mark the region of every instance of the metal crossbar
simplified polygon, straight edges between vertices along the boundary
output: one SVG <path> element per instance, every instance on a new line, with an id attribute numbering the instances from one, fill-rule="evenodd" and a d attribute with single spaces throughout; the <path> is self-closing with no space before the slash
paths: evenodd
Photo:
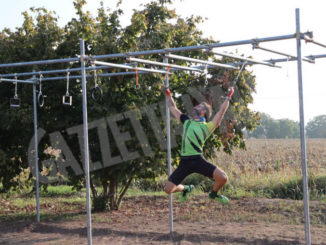
<path id="1" fill-rule="evenodd" d="M 168 67 L 177 68 L 179 70 L 185 70 L 197 72 L 201 72 L 202 74 L 203 70 L 202 69 L 191 67 L 189 67 L 178 65 L 167 63 L 158 62 L 154 61 L 141 59 L 129 57 L 128 59 L 127 57 L 127 61 L 134 62 L 138 62 L 140 63 L 153 65 L 158 66 Z"/>
<path id="2" fill-rule="evenodd" d="M 281 68 L 280 66 L 276 66 L 275 63 L 273 63 L 266 61 L 260 61 L 249 58 L 247 58 L 231 54 L 216 52 L 217 51 L 212 51 L 213 54 L 221 56 L 226 57 L 237 59 L 249 62 L 249 63 L 265 65 L 267 66 Z"/>
<path id="3" fill-rule="evenodd" d="M 168 58 L 177 59 L 191 62 L 198 63 L 199 63 L 212 66 L 225 68 L 238 70 L 239 68 L 236 67 L 231 65 L 218 63 L 214 62 L 206 61 L 198 59 L 187 57 L 171 54 L 166 54 L 165 56 Z"/>
<path id="4" fill-rule="evenodd" d="M 323 54 L 319 55 L 315 55 L 305 56 L 306 58 L 314 60 L 320 58 L 326 58 L 326 54 Z"/>
<path id="5" fill-rule="evenodd" d="M 12 79 L 0 78 L 0 83 L 2 82 L 17 83 L 33 84 L 37 84 L 38 82 L 34 80 L 22 80 Z"/>
<path id="6" fill-rule="evenodd" d="M 257 43 L 255 43 L 251 46 L 253 46 L 253 49 L 258 49 L 273 53 L 283 56 L 285 56 L 292 59 L 293 60 L 297 60 L 297 57 L 292 55 L 277 51 L 263 47 L 262 47 Z M 314 61 L 309 59 L 303 58 L 301 59 L 310 63 L 314 63 Z"/>
<path id="7" fill-rule="evenodd" d="M 0 68 L 11 67 L 27 66 L 42 65 L 50 64 L 63 63 L 69 63 L 71 62 L 76 63 L 80 61 L 80 58 L 76 57 L 74 58 L 57 59 L 47 60 L 32 61 L 26 62 L 10 63 L 4 64 L 0 64 Z"/>
<path id="8" fill-rule="evenodd" d="M 42 74 L 42 75 L 51 74 L 63 73 L 72 72 L 80 72 L 81 70 L 80 66 L 79 68 L 75 68 L 63 69 L 56 70 L 38 71 L 28 72 L 20 73 L 2 74 L 1 73 L 0 77 L 4 78 L 7 77 L 13 77 L 18 76 L 16 77 L 27 76 L 39 75 Z M 99 66 L 93 67 L 95 66 L 90 66 L 85 68 L 87 71 L 97 69 L 108 69 L 108 66 Z"/>
<path id="9" fill-rule="evenodd" d="M 167 72 L 163 70 L 159 70 L 146 68 L 139 67 L 137 68 L 133 66 L 129 65 L 118 64 L 105 62 L 97 61 L 93 61 L 94 64 L 102 65 L 110 67 L 126 69 L 128 70 L 129 69 L 134 70 L 138 69 L 140 71 L 145 71 L 153 73 L 157 73 L 166 74 Z"/>
<path id="10" fill-rule="evenodd" d="M 217 48 L 222 47 L 234 46 L 245 45 L 256 43 L 268 42 L 284 40 L 293 39 L 296 37 L 296 34 L 288 34 L 288 35 L 260 38 L 229 42 L 219 43 L 215 43 L 202 45 L 182 47 L 175 48 L 163 49 L 152 50 L 131 52 L 121 53 L 102 55 L 92 56 L 94 60 L 106 59 L 119 58 L 126 58 L 132 56 L 139 56 L 159 54 L 163 54 L 179 52 L 187 51 L 202 50 Z M 69 58 L 48 60 L 44 60 L 25 62 L 12 63 L 0 64 L 0 68 L 11 67 L 25 66 L 42 65 L 60 63 L 79 62 L 81 57 L 75 57 L 73 58 Z M 306 32 L 302 35 L 306 35 L 311 33 Z"/>

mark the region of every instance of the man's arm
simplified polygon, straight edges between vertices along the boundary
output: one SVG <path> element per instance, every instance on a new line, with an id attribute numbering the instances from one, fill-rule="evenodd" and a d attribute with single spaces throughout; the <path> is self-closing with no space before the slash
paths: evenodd
<path id="1" fill-rule="evenodd" d="M 176 106 L 176 104 L 172 97 L 170 90 L 167 88 L 166 90 L 165 88 L 166 99 L 167 97 L 168 105 L 169 109 L 176 119 L 180 121 L 180 117 L 182 113 L 181 112 Z"/>
<path id="2" fill-rule="evenodd" d="M 224 101 L 219 110 L 220 111 L 216 113 L 212 121 L 215 127 L 218 127 L 220 124 L 229 106 L 229 101 L 231 98 L 234 92 L 234 88 L 232 87 L 231 86 L 228 92 L 226 100 Z"/>

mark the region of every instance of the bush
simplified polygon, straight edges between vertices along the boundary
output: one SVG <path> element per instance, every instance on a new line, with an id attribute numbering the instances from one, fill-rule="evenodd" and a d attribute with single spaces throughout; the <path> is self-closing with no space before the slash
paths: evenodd
<path id="1" fill-rule="evenodd" d="M 137 188 L 142 191 L 162 191 L 164 188 L 165 182 L 167 181 L 167 177 L 165 176 L 160 176 L 160 177 L 153 179 L 152 178 L 136 179 L 133 181 L 132 186 Z"/>
<path id="2" fill-rule="evenodd" d="M 109 206 L 108 197 L 106 196 L 101 195 L 97 197 L 93 197 L 92 202 L 93 212 L 101 212 L 107 210 L 109 210 Z"/>
<path id="3" fill-rule="evenodd" d="M 298 179 L 299 178 L 293 178 L 286 182 L 277 184 L 271 188 L 266 188 L 265 187 L 264 192 L 269 194 L 271 198 L 287 198 L 297 200 L 302 200 L 303 198 L 303 182 L 302 178 Z M 309 176 L 308 181 L 309 190 L 310 198 L 317 198 L 326 195 L 326 176 L 314 177 L 316 176 Z"/>

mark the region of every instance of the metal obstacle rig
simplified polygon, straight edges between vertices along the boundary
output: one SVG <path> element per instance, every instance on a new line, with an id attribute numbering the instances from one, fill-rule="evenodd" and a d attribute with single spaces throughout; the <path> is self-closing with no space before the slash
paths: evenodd
<path id="1" fill-rule="evenodd" d="M 168 75 L 176 71 L 183 71 L 203 73 L 207 74 L 207 70 L 219 67 L 227 69 L 242 70 L 246 64 L 259 65 L 263 65 L 271 67 L 280 67 L 275 64 L 290 61 L 297 61 L 298 67 L 299 100 L 300 104 L 300 119 L 301 151 L 304 197 L 305 230 L 306 244 L 311 244 L 307 173 L 306 154 L 306 147 L 304 127 L 303 95 L 302 84 L 302 60 L 313 64 L 317 58 L 326 58 L 326 54 L 312 55 L 306 56 L 302 59 L 301 50 L 301 40 L 326 48 L 326 46 L 313 40 L 312 32 L 300 33 L 299 9 L 296 9 L 296 33 L 287 35 L 252 39 L 232 42 L 216 43 L 204 45 L 173 48 L 142 51 L 92 56 L 85 55 L 85 49 L 84 40 L 80 40 L 80 56 L 72 58 L 23 62 L 16 63 L 0 64 L 0 68 L 55 64 L 60 63 L 80 63 L 80 68 L 73 68 L 57 70 L 34 71 L 21 73 L 5 74 L 0 74 L 0 82 L 7 82 L 15 84 L 15 94 L 9 104 L 13 107 L 19 107 L 20 101 L 17 91 L 17 87 L 19 83 L 29 84 L 33 86 L 34 128 L 35 164 L 34 169 L 36 180 L 36 191 L 37 221 L 40 222 L 39 189 L 38 156 L 37 105 L 43 106 L 45 96 L 42 92 L 42 82 L 47 82 L 57 80 L 66 80 L 66 93 L 63 97 L 63 105 L 72 105 L 72 98 L 69 92 L 69 81 L 78 79 L 82 79 L 83 134 L 84 132 L 84 159 L 86 182 L 86 192 L 88 244 L 92 244 L 91 206 L 90 199 L 89 153 L 88 139 L 88 135 L 86 79 L 93 77 L 85 73 L 92 70 L 95 84 L 92 95 L 95 96 L 99 94 L 99 97 L 92 98 L 96 101 L 102 96 L 102 91 L 97 82 L 97 77 L 102 77 L 123 76 L 156 73 L 166 74 L 165 86 L 169 86 Z M 252 45 L 254 49 L 259 49 L 286 57 L 287 58 L 278 58 L 260 61 L 254 59 L 223 52 L 218 52 L 214 49 L 240 45 Z M 235 63 L 225 64 L 176 55 L 174 53 L 190 51 L 205 50 L 219 56 L 227 57 L 235 59 L 240 61 Z M 296 39 L 297 55 L 288 54 L 261 47 L 261 43 L 285 40 Z M 171 174 L 171 155 L 170 132 L 170 115 L 166 100 L 166 105 L 168 164 L 168 173 Z M 149 60 L 136 58 L 138 56 L 144 56 L 158 54 L 162 55 L 163 62 Z M 125 58 L 127 62 L 137 62 L 135 63 L 118 64 L 100 61 L 108 59 Z M 170 232 L 173 233 L 173 217 L 172 194 L 169 195 L 170 217 Z M 118 68 L 128 70 L 125 72 L 105 73 L 97 74 L 97 70 L 107 70 L 105 69 Z M 173 63 L 169 63 L 169 59 L 187 61 L 191 66 L 181 66 Z M 164 67 L 164 70 L 149 68 L 138 67 L 137 63 Z M 66 76 L 44 77 L 45 75 L 57 74 L 66 73 Z M 92 66 L 87 66 L 88 61 L 91 61 Z M 24 80 L 19 78 L 25 77 L 32 77 Z M 80 74 L 70 75 L 72 73 L 78 73 Z M 38 93 L 36 86 L 39 85 Z M 136 70 L 131 72 L 129 70 Z"/>

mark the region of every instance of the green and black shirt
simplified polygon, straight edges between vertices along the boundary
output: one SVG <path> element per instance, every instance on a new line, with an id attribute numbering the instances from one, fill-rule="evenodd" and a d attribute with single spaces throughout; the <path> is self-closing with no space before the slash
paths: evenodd
<path id="1" fill-rule="evenodd" d="M 184 114 L 182 114 L 181 113 L 180 120 L 183 124 L 182 146 L 181 147 L 181 156 L 186 156 L 201 155 L 203 150 L 204 143 L 213 132 L 215 129 L 215 127 L 212 121 L 208 122 L 208 123 L 195 120 Z"/>

